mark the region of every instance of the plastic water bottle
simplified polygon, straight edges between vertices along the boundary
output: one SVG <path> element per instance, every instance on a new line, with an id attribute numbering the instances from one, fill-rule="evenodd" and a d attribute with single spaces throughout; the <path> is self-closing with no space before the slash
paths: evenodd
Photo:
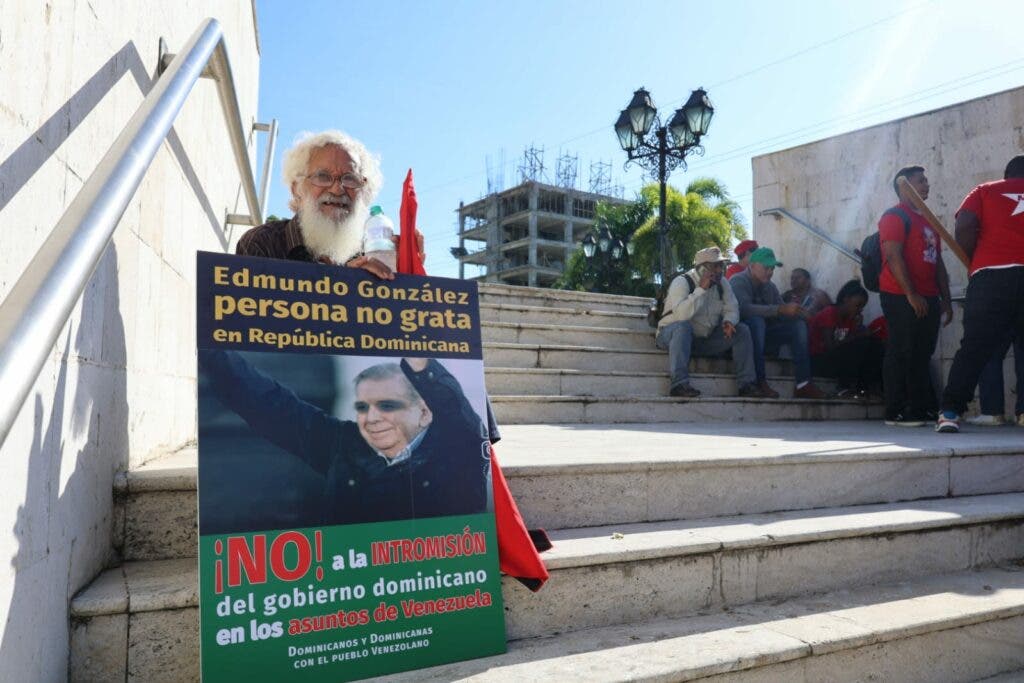
<path id="1" fill-rule="evenodd" d="M 396 270 L 396 248 L 393 240 L 394 232 L 394 224 L 388 217 L 384 215 L 380 206 L 375 205 L 370 208 L 370 216 L 365 223 L 364 230 L 363 251 L 366 256 L 374 258 L 386 264 L 392 271 Z"/>

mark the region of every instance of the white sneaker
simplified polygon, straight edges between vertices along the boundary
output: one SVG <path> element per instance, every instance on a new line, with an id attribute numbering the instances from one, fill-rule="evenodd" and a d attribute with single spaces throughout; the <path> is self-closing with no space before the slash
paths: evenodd
<path id="1" fill-rule="evenodd" d="M 980 414 L 965 421 L 969 424 L 980 426 L 1001 426 L 1006 424 L 1006 418 L 1002 415 L 992 415 Z"/>

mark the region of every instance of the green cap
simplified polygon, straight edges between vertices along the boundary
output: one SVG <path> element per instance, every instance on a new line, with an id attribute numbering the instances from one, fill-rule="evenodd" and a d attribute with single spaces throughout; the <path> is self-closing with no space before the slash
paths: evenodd
<path id="1" fill-rule="evenodd" d="M 382 208 L 378 205 L 373 205 L 370 209 L 370 215 L 373 216 L 379 215 L 383 213 Z"/>
<path id="2" fill-rule="evenodd" d="M 781 262 L 777 261 L 773 249 L 766 247 L 760 247 L 752 252 L 750 256 L 750 263 L 758 263 L 766 267 L 775 267 L 784 265 Z"/>

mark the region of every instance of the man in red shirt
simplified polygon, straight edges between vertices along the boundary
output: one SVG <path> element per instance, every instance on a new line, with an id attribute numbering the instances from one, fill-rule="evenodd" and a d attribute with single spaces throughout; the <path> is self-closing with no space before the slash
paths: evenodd
<path id="1" fill-rule="evenodd" d="M 922 166 L 912 166 L 901 169 L 895 176 L 893 185 L 900 203 L 885 212 L 878 223 L 883 265 L 879 280 L 880 300 L 889 328 L 883 370 L 887 425 L 908 426 L 924 426 L 930 409 L 934 410 L 934 397 L 929 372 L 930 359 L 936 347 L 941 311 L 947 326 L 952 320 L 948 276 L 941 257 L 941 241 L 926 220 L 900 193 L 898 179 L 903 176 L 924 200 L 929 196 L 929 185 Z"/>
<path id="2" fill-rule="evenodd" d="M 1006 167 L 1003 180 L 981 184 L 968 193 L 957 212 L 955 234 L 956 240 L 970 257 L 970 275 L 965 304 L 964 331 L 960 347 L 955 356 L 941 402 L 942 409 L 936 427 L 938 432 L 953 433 L 959 431 L 959 417 L 971 399 L 981 371 L 1000 345 L 1013 338 L 1024 339 L 1024 154 L 1013 158 Z"/>

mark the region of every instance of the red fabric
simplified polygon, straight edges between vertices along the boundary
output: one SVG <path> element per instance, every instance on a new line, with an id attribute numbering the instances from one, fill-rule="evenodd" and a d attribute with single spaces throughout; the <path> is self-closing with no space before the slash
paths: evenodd
<path id="1" fill-rule="evenodd" d="M 745 270 L 747 267 L 739 263 L 732 263 L 727 266 L 725 274 L 726 278 L 730 278 L 735 275 Z"/>
<path id="2" fill-rule="evenodd" d="M 842 341 L 851 333 L 857 329 L 856 319 L 843 320 L 840 316 L 838 306 L 832 305 L 823 309 L 808 321 L 809 331 L 809 346 L 811 355 L 823 354 L 827 349 L 825 343 L 825 338 L 830 335 L 837 343 Z"/>
<path id="3" fill-rule="evenodd" d="M 1012 178 L 979 185 L 972 190 L 963 201 L 957 213 L 964 210 L 972 211 L 978 218 L 980 226 L 976 248 L 971 260 L 970 275 L 984 268 L 1024 265 L 1024 178 Z"/>
<path id="4" fill-rule="evenodd" d="M 397 260 L 397 272 L 402 273 L 421 275 L 427 275 L 420 257 L 416 236 L 416 219 L 418 204 L 414 187 L 412 169 L 409 169 L 403 186 L 400 210 L 400 236 Z"/>
<path id="5" fill-rule="evenodd" d="M 550 576 L 526 527 L 495 456 L 493 445 L 491 451 L 491 469 L 495 516 L 496 520 L 500 568 L 502 572 L 518 579 L 533 591 L 538 591 Z"/>
<path id="6" fill-rule="evenodd" d="M 888 327 L 886 318 L 881 315 L 871 321 L 868 327 L 869 330 L 873 336 L 882 341 L 887 341 L 889 337 Z"/>
<path id="7" fill-rule="evenodd" d="M 923 296 L 937 296 L 939 292 L 936 276 L 936 264 L 941 255 L 941 241 L 924 217 L 917 213 L 909 204 L 902 203 L 898 206 L 911 218 L 911 226 L 908 235 L 903 219 L 898 215 L 891 213 L 884 215 L 878 224 L 881 242 L 898 242 L 904 245 L 902 254 L 910 280 L 915 292 Z M 882 253 L 883 265 L 879 280 L 879 291 L 900 295 L 905 293 L 888 266 L 883 244 Z"/>
<path id="8" fill-rule="evenodd" d="M 495 456 L 493 444 L 490 448 L 492 485 L 500 570 L 504 573 L 517 579 L 533 591 L 539 590 L 550 576 L 538 551 L 538 545 L 543 551 L 551 547 L 544 531 L 536 531 L 533 536 L 527 529 Z M 397 264 L 398 272 L 425 275 L 416 244 L 415 231 L 416 200 L 412 182 L 411 168 L 404 184 L 401 211 L 401 233 L 399 255 Z M 406 245 L 412 245 L 413 259 L 402 261 Z"/>

